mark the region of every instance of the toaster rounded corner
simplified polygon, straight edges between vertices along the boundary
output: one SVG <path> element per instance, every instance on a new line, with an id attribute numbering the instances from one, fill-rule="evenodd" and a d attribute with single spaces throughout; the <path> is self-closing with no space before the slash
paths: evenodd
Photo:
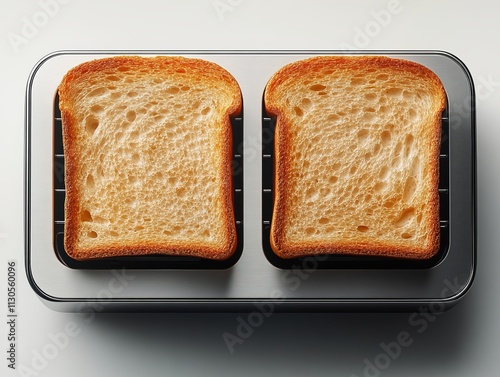
<path id="1" fill-rule="evenodd" d="M 53 310 L 60 311 L 64 311 L 59 304 L 63 302 L 61 299 L 53 296 L 44 291 L 36 281 L 31 269 L 31 265 L 28 254 L 26 254 L 25 263 L 25 270 L 27 279 L 30 286 L 35 293 L 42 302 L 45 305 Z"/>
<path id="2" fill-rule="evenodd" d="M 475 257 L 469 273 L 467 277 L 462 282 L 458 276 L 451 278 L 447 278 L 443 280 L 443 287 L 441 291 L 441 299 L 438 300 L 444 308 L 444 312 L 454 307 L 461 302 L 464 298 L 470 291 L 473 285 L 476 275 L 476 263 Z M 432 302 L 429 304 L 432 305 Z"/>

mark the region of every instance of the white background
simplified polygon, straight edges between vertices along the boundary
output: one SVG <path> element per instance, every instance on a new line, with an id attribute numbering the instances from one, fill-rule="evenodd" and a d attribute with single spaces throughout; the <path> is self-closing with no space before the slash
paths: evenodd
<path id="1" fill-rule="evenodd" d="M 187 376 L 319 375 L 332 376 L 494 376 L 498 375 L 500 340 L 499 254 L 497 249 L 500 239 L 500 150 L 499 146 L 500 92 L 499 6 L 497 1 L 478 0 L 474 1 L 298 1 L 202 0 L 194 1 L 95 1 L 61 0 L 28 1 L 0 0 L 0 289 L 0 317 L 0 375 L 75 376 L 136 375 Z M 230 353 L 221 335 L 227 332 L 236 332 L 239 314 L 98 314 L 94 317 L 54 312 L 43 305 L 27 283 L 24 270 L 23 217 L 23 140 L 25 84 L 31 69 L 41 57 L 55 50 L 75 49 L 341 49 L 349 45 L 353 48 L 378 49 L 430 49 L 445 50 L 459 56 L 469 68 L 475 81 L 477 93 L 478 259 L 477 276 L 471 291 L 457 307 L 428 321 L 425 328 L 412 326 L 409 320 L 411 314 L 276 314 L 270 317 Z M 7 368 L 7 262 L 11 260 L 17 260 L 18 277 L 17 372 Z M 395 341 L 405 330 L 411 334 L 412 344 L 402 348 L 400 354 L 388 362 L 381 344 Z M 368 362 L 378 362 L 385 370 L 365 369 Z M 65 331 L 73 334 L 58 347 Z M 34 29 L 26 30 L 26 22 L 40 25 Z M 53 359 L 40 360 L 44 353 Z M 43 7 L 42 3 L 53 3 L 51 8 Z M 19 373 L 22 364 L 26 373 Z"/>

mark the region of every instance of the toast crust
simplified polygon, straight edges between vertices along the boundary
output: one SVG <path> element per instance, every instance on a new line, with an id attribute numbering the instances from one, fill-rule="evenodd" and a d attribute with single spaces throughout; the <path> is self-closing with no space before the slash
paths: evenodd
<path id="1" fill-rule="evenodd" d="M 264 98 L 266 111 L 272 116 L 276 116 L 275 141 L 275 171 L 274 204 L 270 242 L 275 254 L 285 259 L 322 254 L 338 254 L 384 256 L 408 259 L 429 259 L 438 252 L 440 244 L 439 201 L 438 185 L 439 181 L 439 158 L 441 138 L 441 116 L 446 104 L 446 96 L 442 83 L 434 73 L 422 65 L 410 61 L 379 56 L 322 56 L 295 62 L 283 67 L 272 76 L 265 89 Z M 290 133 L 291 121 L 285 104 L 287 88 L 293 82 L 310 73 L 324 69 L 329 68 L 331 72 L 347 72 L 352 74 L 375 70 L 413 76 L 430 83 L 434 103 L 432 107 L 433 115 L 429 126 L 428 138 L 429 160 L 424 161 L 427 165 L 430 191 L 427 196 L 427 204 L 424 209 L 424 218 L 428 220 L 423 226 L 427 229 L 425 242 L 419 245 L 407 245 L 403 242 L 389 243 L 385 241 L 344 240 L 340 238 L 333 241 L 312 240 L 305 238 L 298 240 L 289 240 L 287 236 L 288 218 L 294 210 L 294 203 L 290 200 L 291 180 L 290 170 L 293 158 L 290 153 L 292 138 Z"/>
<path id="2" fill-rule="evenodd" d="M 216 260 L 226 260 L 236 251 L 237 241 L 233 204 L 232 175 L 232 134 L 230 118 L 240 113 L 242 109 L 241 91 L 237 82 L 226 70 L 214 63 L 199 59 L 161 56 L 156 57 L 118 56 L 86 62 L 70 70 L 64 77 L 59 86 L 60 105 L 63 127 L 63 141 L 65 157 L 65 182 L 66 186 L 64 243 L 66 253 L 76 260 L 85 260 L 121 256 L 136 256 L 154 254 L 192 256 Z M 215 244 L 189 240 L 171 240 L 160 237 L 153 239 L 120 240 L 119 236 L 115 242 L 107 240 L 103 245 L 81 246 L 82 228 L 83 222 L 81 218 L 83 188 L 81 174 L 84 156 L 80 155 L 81 149 L 78 134 L 82 124 L 78 122 L 74 115 L 78 106 L 78 89 L 85 82 L 92 86 L 92 81 L 98 79 L 101 72 L 117 72 L 123 67 L 130 71 L 143 71 L 154 70 L 162 76 L 174 75 L 182 72 L 187 78 L 187 82 L 194 80 L 204 80 L 210 87 L 223 87 L 230 93 L 231 101 L 225 108 L 221 109 L 219 118 L 222 123 L 216 126 L 220 128 L 220 139 L 215 142 L 217 152 L 219 156 L 217 171 L 220 176 L 221 187 L 219 200 L 222 207 L 222 222 L 223 242 Z M 219 93 L 213 92 L 214 98 Z"/>

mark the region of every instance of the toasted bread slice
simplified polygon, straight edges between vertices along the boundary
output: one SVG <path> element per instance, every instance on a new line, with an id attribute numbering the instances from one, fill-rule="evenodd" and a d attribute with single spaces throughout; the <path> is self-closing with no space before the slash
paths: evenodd
<path id="1" fill-rule="evenodd" d="M 337 254 L 381 256 L 415 259 L 426 259 L 436 254 L 440 244 L 439 199 L 438 186 L 442 112 L 445 108 L 446 96 L 442 83 L 434 73 L 422 65 L 409 61 L 379 56 L 321 56 L 292 63 L 277 71 L 267 84 L 264 97 L 266 111 L 277 118 L 275 134 L 275 197 L 270 242 L 273 250 L 280 258 L 291 258 L 317 254 Z"/>
<path id="2" fill-rule="evenodd" d="M 62 114 L 66 188 L 64 242 L 66 254 L 78 261 L 107 257 L 158 254 L 192 256 L 224 261 L 233 254 L 237 244 L 232 195 L 232 135 L 230 117 L 239 113 L 242 108 L 241 92 L 236 80 L 219 65 L 203 60 L 178 57 L 155 57 L 119 56 L 86 62 L 70 70 L 59 85 L 60 109 Z"/>

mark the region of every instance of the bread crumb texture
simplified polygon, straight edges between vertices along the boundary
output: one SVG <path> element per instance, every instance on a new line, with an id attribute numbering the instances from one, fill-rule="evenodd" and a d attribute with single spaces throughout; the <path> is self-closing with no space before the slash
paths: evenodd
<path id="1" fill-rule="evenodd" d="M 445 94 L 442 84 L 435 74 L 421 65 L 403 60 L 373 56 L 347 57 L 318 57 L 296 62 L 282 68 L 270 79 L 265 92 L 265 105 L 268 112 L 278 117 L 275 138 L 276 167 L 275 202 L 271 233 L 271 244 L 276 254 L 284 258 L 316 254 L 353 254 L 376 255 L 421 259 L 431 257 L 439 250 L 439 156 L 441 133 L 441 115 L 445 105 Z"/>
<path id="2" fill-rule="evenodd" d="M 65 248 L 68 255 L 80 260 L 113 256 L 159 254 L 196 256 L 213 259 L 226 259 L 235 251 L 236 239 L 232 199 L 231 166 L 232 155 L 230 116 L 240 112 L 242 104 L 240 89 L 234 78 L 220 66 L 203 60 L 178 57 L 134 57 L 129 56 L 99 59 L 81 64 L 68 72 L 59 86 L 60 108 L 62 113 L 66 176 L 65 229 Z"/>

